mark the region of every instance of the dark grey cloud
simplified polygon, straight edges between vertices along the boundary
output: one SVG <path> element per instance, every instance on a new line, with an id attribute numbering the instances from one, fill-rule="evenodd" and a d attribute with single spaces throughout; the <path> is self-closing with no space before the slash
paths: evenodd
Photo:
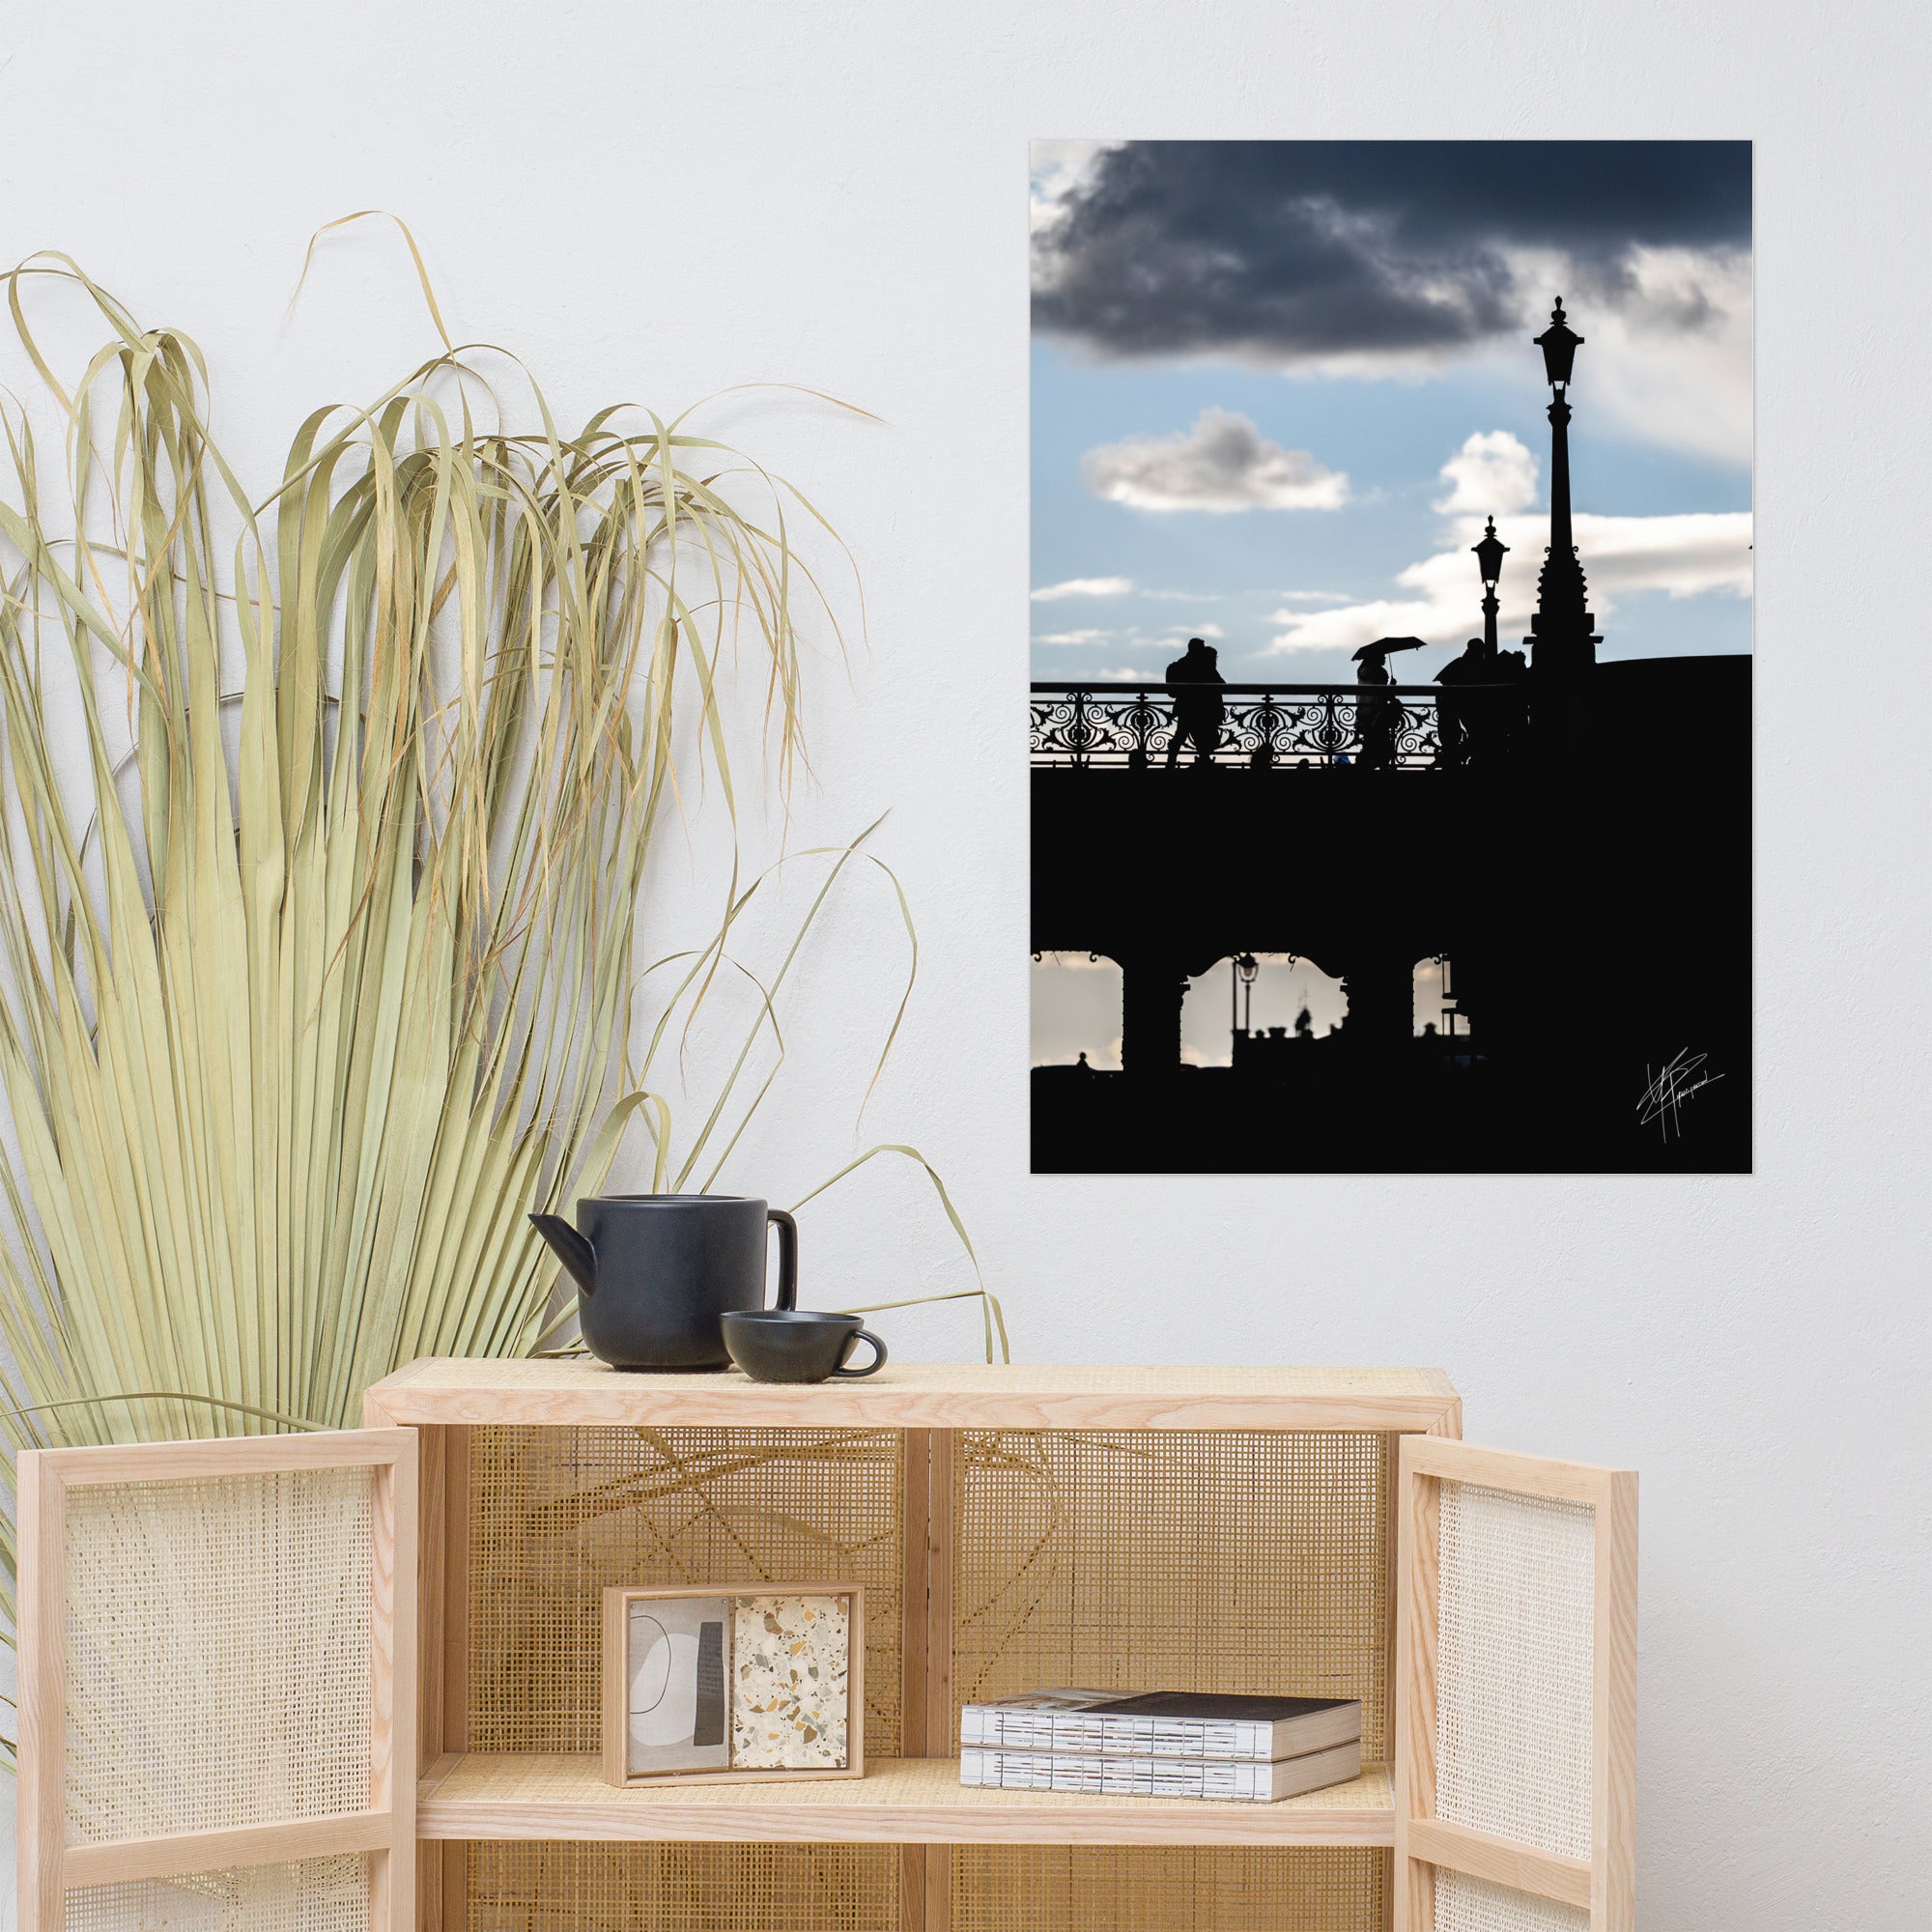
<path id="1" fill-rule="evenodd" d="M 1521 248 L 1559 249 L 1572 258 L 1579 295 L 1613 303 L 1630 292 L 1629 256 L 1638 246 L 1679 246 L 1729 252 L 1750 245 L 1750 152 L 1748 142 L 1137 142 L 1107 152 L 1037 243 L 1035 326 L 1120 355 L 1219 353 L 1291 360 L 1345 353 L 1396 355 L 1457 349 L 1521 327 L 1525 309 L 1508 257 Z M 1692 297 L 1677 326 L 1695 328 L 1703 319 Z"/>

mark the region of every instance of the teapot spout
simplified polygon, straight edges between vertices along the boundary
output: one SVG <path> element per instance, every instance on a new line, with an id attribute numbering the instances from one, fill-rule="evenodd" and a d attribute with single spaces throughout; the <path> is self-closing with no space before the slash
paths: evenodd
<path id="1" fill-rule="evenodd" d="M 596 1264 L 596 1256 L 594 1246 L 563 1218 L 550 1213 L 530 1213 L 527 1218 L 554 1252 L 586 1296 L 593 1294 Z"/>

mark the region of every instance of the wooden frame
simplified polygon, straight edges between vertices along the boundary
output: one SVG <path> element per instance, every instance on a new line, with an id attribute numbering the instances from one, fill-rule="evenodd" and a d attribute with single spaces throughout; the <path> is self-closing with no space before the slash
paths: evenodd
<path id="1" fill-rule="evenodd" d="M 416 1730 L 416 1516 L 417 1442 L 413 1430 L 391 1429 L 26 1451 L 18 1459 L 19 1891 L 21 1932 L 62 1932 L 68 1891 L 84 1887 L 352 1853 L 370 1855 L 370 1932 L 404 1932 L 413 1919 L 416 1832 L 414 1780 L 410 1776 Z M 371 1674 L 369 1796 L 364 1809 L 324 1817 L 78 1844 L 69 1843 L 66 1811 L 67 1738 L 67 1504 L 71 1492 L 84 1486 L 129 1485 L 355 1467 L 373 1471 L 370 1632 Z"/>
<path id="2" fill-rule="evenodd" d="M 695 1783 L 789 1783 L 811 1779 L 864 1777 L 865 1653 L 863 1587 L 849 1582 L 784 1582 L 681 1586 L 607 1586 L 602 1595 L 601 1772 L 606 1782 L 619 1788 Z M 696 1598 L 736 1600 L 745 1596 L 840 1597 L 848 1601 L 847 1763 L 838 1768 L 705 1769 L 687 1772 L 631 1773 L 628 1768 L 629 1609 L 634 1603 Z"/>
<path id="3" fill-rule="evenodd" d="M 417 1772 L 418 1785 L 437 1761 L 452 1761 L 467 1750 L 469 1739 L 468 1638 L 470 1432 L 467 1427 L 425 1425 L 414 1428 L 420 1443 L 418 1568 L 419 1587 Z M 416 1913 L 417 1932 L 461 1932 L 466 1920 L 467 1853 L 461 1842 L 429 1843 L 418 1859 Z M 363 1422 L 370 1428 L 391 1427 L 379 1402 L 365 1394 Z"/>
<path id="4" fill-rule="evenodd" d="M 953 1475 L 955 1433 L 950 1430 L 906 1429 L 902 1435 L 901 1585 L 902 1700 L 900 1748 L 902 1759 L 919 1763 L 950 1755 L 952 1714 L 952 1626 Z M 952 1847 L 950 1836 L 938 1835 L 901 1849 L 899 1932 L 951 1932 Z"/>
<path id="5" fill-rule="evenodd" d="M 1435 1437 L 1404 1436 L 1400 1448 L 1398 1634 L 1395 1781 L 1395 1932 L 1435 1932 L 1436 1870 L 1441 1867 L 1586 1912 L 1591 1932 L 1634 1932 L 1634 1786 L 1637 1486 L 1635 1472 L 1494 1451 Z M 1435 1816 L 1440 1485 L 1447 1480 L 1516 1494 L 1587 1504 L 1593 1509 L 1595 1600 L 1592 1622 L 1591 1857 L 1566 1857 Z"/>

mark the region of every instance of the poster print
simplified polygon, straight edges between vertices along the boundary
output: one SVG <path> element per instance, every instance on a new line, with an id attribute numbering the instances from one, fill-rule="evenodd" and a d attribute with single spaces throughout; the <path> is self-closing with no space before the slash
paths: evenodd
<path id="1" fill-rule="evenodd" d="M 1035 1171 L 1748 1171 L 1750 1164 L 1751 193 L 1748 143 L 1040 142 L 1033 150 L 1032 1140 Z"/>
<path id="2" fill-rule="evenodd" d="M 628 1604 L 628 1749 L 624 1766 L 630 1776 L 726 1769 L 732 1759 L 727 1732 L 728 1694 L 725 1661 L 731 1618 L 730 1599 L 671 1596 Z"/>

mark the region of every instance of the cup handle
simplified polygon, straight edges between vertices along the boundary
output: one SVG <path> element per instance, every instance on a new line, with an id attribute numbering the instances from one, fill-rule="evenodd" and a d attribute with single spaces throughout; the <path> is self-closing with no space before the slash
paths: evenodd
<path id="1" fill-rule="evenodd" d="M 882 1340 L 870 1331 L 860 1329 L 848 1342 L 840 1365 L 833 1371 L 834 1376 L 850 1378 L 859 1378 L 870 1376 L 883 1367 L 887 1359 L 887 1349 Z M 872 1361 L 864 1369 L 852 1369 L 843 1365 L 860 1342 L 870 1343 L 875 1352 Z"/>
<path id="2" fill-rule="evenodd" d="M 780 1285 L 775 1307 L 782 1312 L 796 1309 L 798 1243 L 795 1219 L 787 1210 L 773 1208 L 768 1210 L 768 1223 L 777 1227 L 780 1239 Z"/>

